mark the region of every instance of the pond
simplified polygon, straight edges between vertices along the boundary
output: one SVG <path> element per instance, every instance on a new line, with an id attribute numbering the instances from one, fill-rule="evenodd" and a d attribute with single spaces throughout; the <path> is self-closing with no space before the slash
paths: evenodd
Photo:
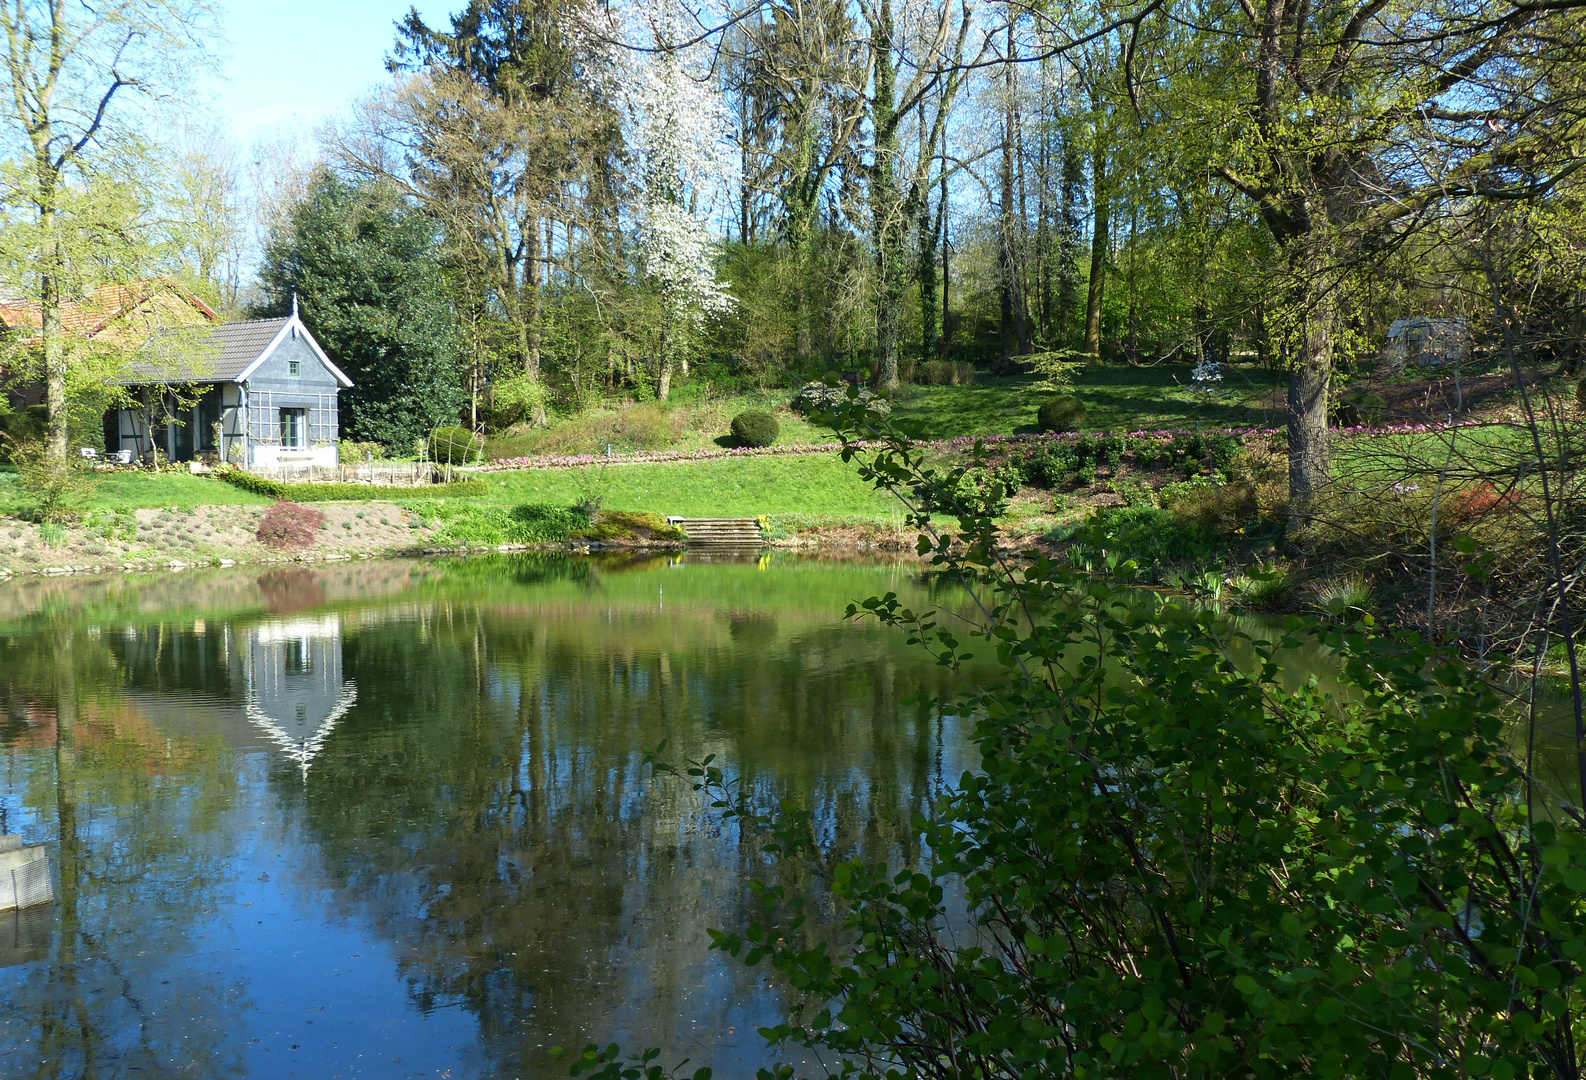
<path id="1" fill-rule="evenodd" d="M 909 698 L 954 692 L 947 674 L 889 630 L 841 619 L 848 601 L 894 590 L 914 605 L 957 601 L 910 565 L 861 565 L 788 559 L 736 562 L 511 558 L 200 572 L 139 580 L 36 580 L 0 590 L 0 831 L 50 846 L 57 902 L 0 919 L 0 1053 L 6 1076 L 471 1077 L 565 1076 L 548 1048 L 615 1039 L 744 1076 L 765 1062 L 759 1027 L 780 1017 L 785 1002 L 763 972 L 709 951 L 707 929 L 744 925 L 754 910 L 744 881 L 763 864 L 685 785 L 652 778 L 641 759 L 663 739 L 678 760 L 715 753 L 765 796 L 789 796 L 814 809 L 824 838 L 842 848 L 896 857 L 911 813 L 970 764 L 959 725 Z"/>
<path id="2" fill-rule="evenodd" d="M 954 678 L 892 630 L 841 618 L 848 602 L 893 590 L 910 606 L 955 608 L 963 594 L 924 575 L 918 563 L 525 557 L 216 570 L 136 579 L 29 579 L 0 586 L 0 829 L 49 846 L 56 902 L 0 917 L 0 1068 L 6 1077 L 564 1077 L 548 1050 L 614 1040 L 714 1067 L 719 1078 L 750 1077 L 766 1056 L 757 1028 L 781 1018 L 787 1002 L 767 972 L 710 952 L 707 930 L 745 926 L 757 909 L 745 882 L 766 869 L 756 850 L 681 783 L 653 777 L 642 758 L 664 740 L 676 761 L 716 754 L 763 798 L 788 797 L 813 810 L 820 838 L 837 851 L 895 860 L 913 856 L 907 818 L 975 763 L 963 724 L 915 698 L 956 694 Z M 1291 686 L 1331 665 L 1317 646 L 1284 654 L 1283 677 Z"/>

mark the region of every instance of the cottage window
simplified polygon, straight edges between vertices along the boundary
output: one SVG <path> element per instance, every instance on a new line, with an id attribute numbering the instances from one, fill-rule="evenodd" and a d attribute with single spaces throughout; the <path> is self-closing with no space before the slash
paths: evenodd
<path id="1" fill-rule="evenodd" d="M 301 377 L 301 360 L 291 359 L 288 362 L 288 377 L 297 378 Z"/>
<path id="2" fill-rule="evenodd" d="M 307 409 L 279 409 L 280 442 L 284 449 L 301 449 L 307 446 Z"/>

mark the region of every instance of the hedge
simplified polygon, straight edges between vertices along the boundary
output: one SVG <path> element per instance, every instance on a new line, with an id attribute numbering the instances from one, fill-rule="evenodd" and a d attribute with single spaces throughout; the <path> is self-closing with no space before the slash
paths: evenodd
<path id="1" fill-rule="evenodd" d="M 424 498 L 482 496 L 488 494 L 488 486 L 483 479 L 409 487 L 394 487 L 334 482 L 288 483 L 261 477 L 239 469 L 226 469 L 215 472 L 216 477 L 247 491 L 266 497 L 300 502 L 323 501 L 388 501 Z"/>

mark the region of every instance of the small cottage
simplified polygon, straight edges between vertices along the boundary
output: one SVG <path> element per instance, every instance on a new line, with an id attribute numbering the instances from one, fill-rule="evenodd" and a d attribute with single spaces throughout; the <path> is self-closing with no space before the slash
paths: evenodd
<path id="1" fill-rule="evenodd" d="M 139 459 L 157 449 L 171 461 L 187 461 L 206 454 L 234 464 L 255 466 L 336 465 L 339 439 L 339 393 L 353 383 L 336 367 L 303 324 L 295 307 L 287 317 L 161 331 L 151 337 L 134 362 L 128 382 L 140 403 L 107 416 L 106 450 Z"/>

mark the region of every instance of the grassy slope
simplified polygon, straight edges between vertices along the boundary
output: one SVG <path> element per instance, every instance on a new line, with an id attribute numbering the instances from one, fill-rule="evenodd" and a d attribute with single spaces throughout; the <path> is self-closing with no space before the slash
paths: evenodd
<path id="1" fill-rule="evenodd" d="M 890 520 L 896 509 L 869 490 L 835 455 L 611 467 L 606 507 L 682 516 L 812 515 Z M 1189 367 L 1178 365 L 1152 368 L 1092 367 L 1077 382 L 1076 391 L 1088 408 L 1087 428 L 1104 429 L 1211 426 L 1252 426 L 1279 422 L 1265 406 L 1280 377 L 1252 368 L 1230 368 L 1224 392 L 1211 396 L 1187 389 Z M 1041 398 L 1028 376 L 985 380 L 977 386 L 906 387 L 897 403 L 897 416 L 917 424 L 926 438 L 1033 432 L 1035 410 Z M 270 501 L 214 480 L 173 472 L 112 474 L 101 477 L 86 505 L 94 509 L 185 508 L 201 505 L 259 505 Z M 488 475 L 490 493 L 484 501 L 502 504 L 537 502 L 568 504 L 581 497 L 580 476 L 577 472 L 528 470 Z M 791 396 L 786 390 L 706 399 L 683 405 L 693 425 L 682 431 L 677 448 L 712 448 L 730 416 L 744 407 L 763 407 Z M 30 505 L 12 473 L 0 472 L 0 513 L 16 513 Z M 783 444 L 823 440 L 825 433 L 782 410 Z"/>
<path id="2" fill-rule="evenodd" d="M 167 507 L 185 509 L 202 505 L 266 505 L 272 500 L 246 492 L 232 485 L 182 472 L 162 473 L 111 473 L 98 475 L 84 504 L 88 509 L 127 510 Z M 15 472 L 0 472 L 0 514 L 15 513 L 31 505 L 32 499 L 20 488 Z"/>
<path id="3" fill-rule="evenodd" d="M 874 518 L 888 516 L 886 505 L 834 454 L 779 458 L 747 458 L 671 464 L 611 466 L 606 475 L 610 485 L 603 504 L 609 508 L 652 512 L 685 517 L 744 516 L 785 513 L 824 514 Z M 572 470 L 527 470 L 487 474 L 491 494 L 483 501 L 507 504 L 535 502 L 569 504 L 583 495 L 580 485 L 597 479 L 593 470 L 583 473 Z"/>

